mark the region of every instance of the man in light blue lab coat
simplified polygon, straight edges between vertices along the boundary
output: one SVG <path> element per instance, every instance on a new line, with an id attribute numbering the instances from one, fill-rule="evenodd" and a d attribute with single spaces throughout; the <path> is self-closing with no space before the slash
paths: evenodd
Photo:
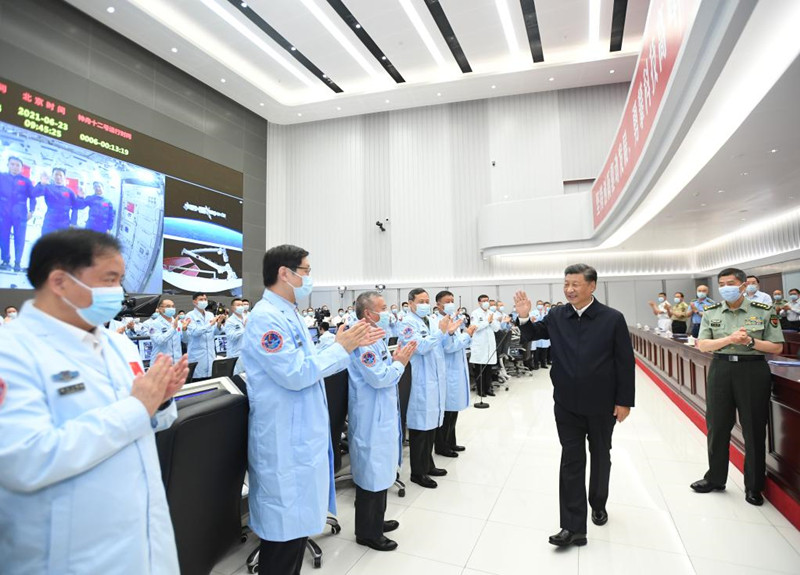
<path id="1" fill-rule="evenodd" d="M 317 346 L 318 351 L 321 351 L 329 347 L 334 344 L 335 340 L 335 335 L 330 332 L 330 324 L 324 321 L 319 324 L 319 334 Z"/>
<path id="2" fill-rule="evenodd" d="M 446 370 L 444 356 L 444 347 L 446 336 L 455 332 L 461 325 L 461 320 L 453 321 L 448 315 L 436 322 L 430 321 L 431 308 L 429 294 L 423 288 L 415 288 L 409 292 L 410 313 L 404 317 L 404 326 L 398 339 L 405 344 L 417 341 L 417 353 L 411 358 L 412 378 L 406 421 L 409 432 L 411 481 L 427 488 L 437 488 L 437 483 L 430 476 L 445 476 L 447 471 L 435 466 L 432 455 L 436 430 L 442 424 L 445 407 L 446 381 Z"/>
<path id="3" fill-rule="evenodd" d="M 323 378 L 346 369 L 352 351 L 361 346 L 371 345 L 383 338 L 383 331 L 361 321 L 346 330 L 341 327 L 337 332 L 335 345 L 318 352 L 296 307 L 296 302 L 309 296 L 313 288 L 308 252 L 296 246 L 282 245 L 267 250 L 263 260 L 264 295 L 248 316 L 241 356 L 247 376 L 247 386 L 250 405 L 248 453 L 250 500 L 250 527 L 261 539 L 259 562 L 259 574 L 299 574 L 307 537 L 323 532 L 327 511 L 335 512 L 333 468 L 329 418 Z"/>
<path id="4" fill-rule="evenodd" d="M 186 330 L 187 352 L 190 363 L 197 363 L 193 376 L 195 380 L 210 377 L 212 364 L 216 356 L 214 337 L 224 333 L 223 322 L 225 318 L 225 314 L 215 315 L 207 311 L 208 299 L 206 293 L 193 293 L 193 310 L 185 316 L 191 320 L 188 324 Z"/>
<path id="5" fill-rule="evenodd" d="M 458 412 L 467 408 L 470 400 L 470 385 L 469 370 L 466 355 L 466 350 L 471 344 L 472 336 L 478 328 L 477 323 L 465 329 L 461 326 L 458 330 L 446 337 L 444 351 L 447 383 L 445 405 L 445 411 L 442 424 L 437 430 L 435 438 L 435 453 L 447 457 L 458 457 L 458 452 L 465 451 L 464 447 L 457 444 L 455 430 Z M 436 294 L 437 316 L 455 318 L 458 312 L 456 307 L 454 295 L 449 291 L 445 290 Z"/>
<path id="6" fill-rule="evenodd" d="M 181 343 L 182 334 L 191 320 L 180 321 L 175 317 L 176 309 L 173 300 L 163 299 L 159 304 L 156 317 L 148 321 L 145 334 L 149 336 L 152 343 L 151 359 L 160 354 L 168 355 L 175 361 L 179 360 L 182 354 Z"/>
<path id="7" fill-rule="evenodd" d="M 244 316 L 245 307 L 241 299 L 235 297 L 231 302 L 230 310 L 231 314 L 225 322 L 224 327 L 227 341 L 226 358 L 239 358 L 241 354 L 241 350 L 246 320 Z M 234 370 L 234 375 L 241 374 L 244 370 L 242 361 L 237 361 Z"/>
<path id="8" fill-rule="evenodd" d="M 170 425 L 178 413 L 171 399 L 189 374 L 186 357 L 176 363 L 162 355 L 145 375 L 136 347 L 124 336 L 99 327 L 120 311 L 124 295 L 121 286 L 125 265 L 116 238 L 87 230 L 63 230 L 40 238 L 32 249 L 27 276 L 36 291 L 33 300 L 26 302 L 18 319 L 0 330 L 0 571 L 6 575 L 81 573 L 163 574 L 177 575 L 180 568 L 153 433 Z"/>
<path id="9" fill-rule="evenodd" d="M 490 311 L 490 301 L 488 295 L 483 294 L 478 297 L 479 306 L 471 314 L 470 325 L 478 325 L 471 342 L 470 363 L 474 365 L 478 394 L 482 397 L 495 395 L 492 389 L 492 366 L 497 364 L 496 342 L 494 334 L 500 330 L 500 324 L 497 320 L 497 314 Z"/>
<path id="10" fill-rule="evenodd" d="M 351 468 L 356 488 L 356 501 L 355 530 L 357 543 L 379 551 L 390 551 L 397 548 L 397 543 L 383 534 L 399 527 L 398 521 L 385 521 L 387 489 L 394 484 L 402 455 L 402 432 L 399 409 L 397 385 L 418 344 L 414 342 L 398 347 L 391 356 L 384 340 L 370 346 L 360 347 L 352 353 L 349 367 L 348 427 Z M 384 298 L 376 291 L 368 291 L 359 295 L 355 304 L 356 317 L 384 330 L 389 328 L 390 315 Z"/>

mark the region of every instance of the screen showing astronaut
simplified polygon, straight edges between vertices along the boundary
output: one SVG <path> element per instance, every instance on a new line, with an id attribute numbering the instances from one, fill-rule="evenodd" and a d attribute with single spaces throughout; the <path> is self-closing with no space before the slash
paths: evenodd
<path id="1" fill-rule="evenodd" d="M 92 229 L 118 238 L 127 265 L 123 288 L 130 294 L 190 293 L 198 291 L 233 296 L 242 294 L 242 174 L 236 171 L 94 115 L 0 77 L 0 288 L 31 289 L 25 273 L 33 244 L 44 234 L 69 227 Z"/>

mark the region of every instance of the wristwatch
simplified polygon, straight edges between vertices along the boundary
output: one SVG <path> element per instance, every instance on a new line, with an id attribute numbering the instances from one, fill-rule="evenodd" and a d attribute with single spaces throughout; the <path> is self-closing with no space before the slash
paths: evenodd
<path id="1" fill-rule="evenodd" d="M 753 349 L 755 348 L 755 339 L 751 336 L 750 342 L 747 344 L 746 345 L 747 348 L 752 350 Z"/>

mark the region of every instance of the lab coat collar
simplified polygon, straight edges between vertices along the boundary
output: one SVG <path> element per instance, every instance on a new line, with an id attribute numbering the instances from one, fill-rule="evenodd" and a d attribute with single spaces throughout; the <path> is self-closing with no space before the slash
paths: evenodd
<path id="1" fill-rule="evenodd" d="M 280 309 L 284 311 L 296 311 L 297 308 L 296 305 L 290 302 L 269 289 L 265 289 L 263 295 L 263 299 L 266 300 Z"/>

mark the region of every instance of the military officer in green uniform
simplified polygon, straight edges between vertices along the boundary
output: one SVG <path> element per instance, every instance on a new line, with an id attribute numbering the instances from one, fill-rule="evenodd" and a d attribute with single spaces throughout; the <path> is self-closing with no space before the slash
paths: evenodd
<path id="1" fill-rule="evenodd" d="M 745 443 L 745 458 L 744 475 L 746 502 L 755 505 L 762 505 L 766 470 L 765 442 L 771 386 L 771 373 L 764 354 L 780 354 L 784 338 L 773 306 L 745 298 L 746 274 L 741 270 L 729 267 L 718 274 L 719 291 L 723 301 L 704 309 L 697 346 L 703 352 L 713 352 L 714 357 L 708 374 L 706 406 L 707 437 L 709 469 L 704 478 L 692 484 L 691 488 L 700 493 L 724 490 L 727 478 L 730 436 L 738 410 Z"/>

